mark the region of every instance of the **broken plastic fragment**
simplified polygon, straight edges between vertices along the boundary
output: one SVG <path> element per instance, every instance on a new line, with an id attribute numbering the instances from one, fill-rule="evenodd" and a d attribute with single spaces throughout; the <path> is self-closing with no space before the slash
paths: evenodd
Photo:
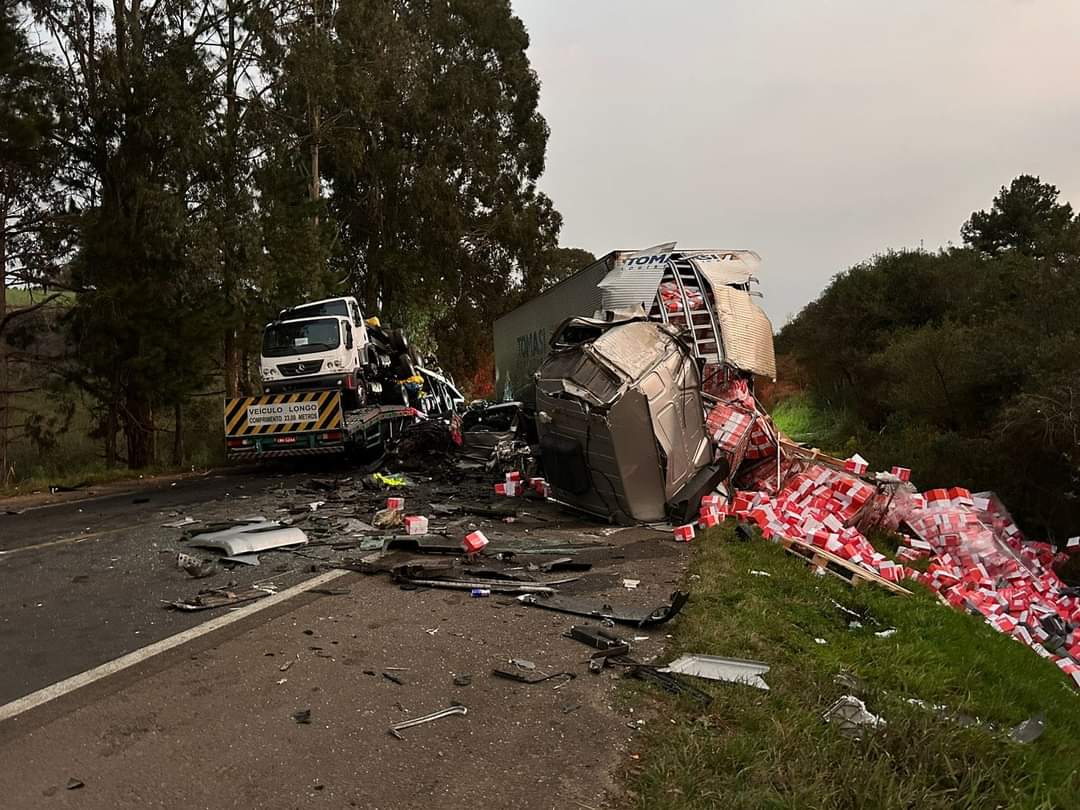
<path id="1" fill-rule="evenodd" d="M 1045 714 L 1041 712 L 1030 717 L 1011 729 L 1009 733 L 1009 738 L 1015 742 L 1026 744 L 1030 743 L 1041 737 L 1045 730 Z"/>
<path id="2" fill-rule="evenodd" d="M 217 567 L 213 561 L 208 561 L 182 552 L 178 552 L 176 566 L 183 570 L 191 576 L 198 579 L 208 577 L 215 573 Z"/>
<path id="3" fill-rule="evenodd" d="M 836 725 L 842 735 L 860 739 L 867 728 L 872 729 L 882 728 L 886 726 L 886 722 L 880 717 L 869 712 L 862 700 L 851 695 L 845 695 L 832 704 L 822 715 L 825 722 Z"/>

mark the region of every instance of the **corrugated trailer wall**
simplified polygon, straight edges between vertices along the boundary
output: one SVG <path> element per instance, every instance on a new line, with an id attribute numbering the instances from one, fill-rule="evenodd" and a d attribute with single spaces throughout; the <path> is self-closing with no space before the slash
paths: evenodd
<path id="1" fill-rule="evenodd" d="M 515 393 L 532 380 L 532 376 L 547 353 L 549 340 L 555 329 L 566 318 L 574 316 L 592 316 L 601 306 L 601 291 L 597 284 L 610 270 L 620 252 L 611 252 L 540 295 L 515 309 L 495 321 L 493 332 L 496 370 L 495 397 L 501 400 L 513 399 Z"/>

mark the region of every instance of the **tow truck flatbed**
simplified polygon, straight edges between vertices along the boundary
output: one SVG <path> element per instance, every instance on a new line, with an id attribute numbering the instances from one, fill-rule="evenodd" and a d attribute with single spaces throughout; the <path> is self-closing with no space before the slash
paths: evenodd
<path id="1" fill-rule="evenodd" d="M 224 400 L 224 428 L 228 458 L 233 459 L 265 459 L 295 456 L 332 455 L 354 452 L 366 455 L 381 452 L 388 440 L 399 433 L 406 424 L 425 418 L 417 409 L 401 405 L 373 405 L 346 412 L 342 406 L 342 395 L 337 389 L 230 398 Z"/>

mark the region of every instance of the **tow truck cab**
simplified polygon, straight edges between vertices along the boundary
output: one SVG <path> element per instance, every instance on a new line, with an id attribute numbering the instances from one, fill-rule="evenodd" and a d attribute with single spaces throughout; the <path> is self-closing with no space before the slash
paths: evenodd
<path id="1" fill-rule="evenodd" d="M 296 311 L 286 311 L 287 320 L 278 320 L 267 324 L 264 330 L 260 364 L 264 393 L 288 393 L 318 389 L 339 389 L 348 400 L 356 401 L 363 382 L 363 358 L 366 353 L 366 332 L 355 327 L 351 317 L 334 315 L 295 318 Z"/>

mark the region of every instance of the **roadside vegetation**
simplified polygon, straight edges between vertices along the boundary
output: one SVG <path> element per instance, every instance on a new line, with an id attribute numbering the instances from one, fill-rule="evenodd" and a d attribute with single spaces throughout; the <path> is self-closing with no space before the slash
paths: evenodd
<path id="1" fill-rule="evenodd" d="M 668 654 L 698 653 L 760 660 L 770 665 L 769 691 L 692 679 L 715 697 L 708 709 L 637 684 L 627 685 L 637 712 L 648 718 L 625 776 L 633 807 L 678 810 L 717 808 L 1054 808 L 1075 806 L 1080 787 L 1076 753 L 1080 732 L 1080 697 L 1057 668 L 974 617 L 940 605 L 930 592 L 911 582 L 912 598 L 897 597 L 871 585 L 853 588 L 833 576 L 816 576 L 805 562 L 757 536 L 740 542 L 730 521 L 695 538 L 688 585 L 693 597 L 671 626 Z M 847 738 L 821 716 L 837 698 L 852 693 L 888 725 L 859 739 Z M 1008 730 L 1039 712 L 1045 714 L 1045 735 L 1026 746 L 1008 739 Z M 859 615 L 860 627 L 852 628 L 849 610 Z M 897 632 L 886 639 L 874 634 L 892 628 Z M 836 681 L 842 674 L 854 679 L 845 685 Z"/>
<path id="2" fill-rule="evenodd" d="M 804 394 L 777 406 L 777 421 L 796 438 L 842 454 L 858 450 L 879 470 L 895 464 L 912 468 L 912 478 L 921 489 L 956 485 L 997 492 L 1028 534 L 1059 542 L 1080 532 L 1080 243 L 1080 219 L 1052 185 L 1022 175 L 1000 191 L 988 210 L 974 212 L 960 232 L 966 245 L 930 253 L 921 251 L 887 252 L 837 275 L 823 293 L 780 331 L 776 345 L 798 377 Z"/>

